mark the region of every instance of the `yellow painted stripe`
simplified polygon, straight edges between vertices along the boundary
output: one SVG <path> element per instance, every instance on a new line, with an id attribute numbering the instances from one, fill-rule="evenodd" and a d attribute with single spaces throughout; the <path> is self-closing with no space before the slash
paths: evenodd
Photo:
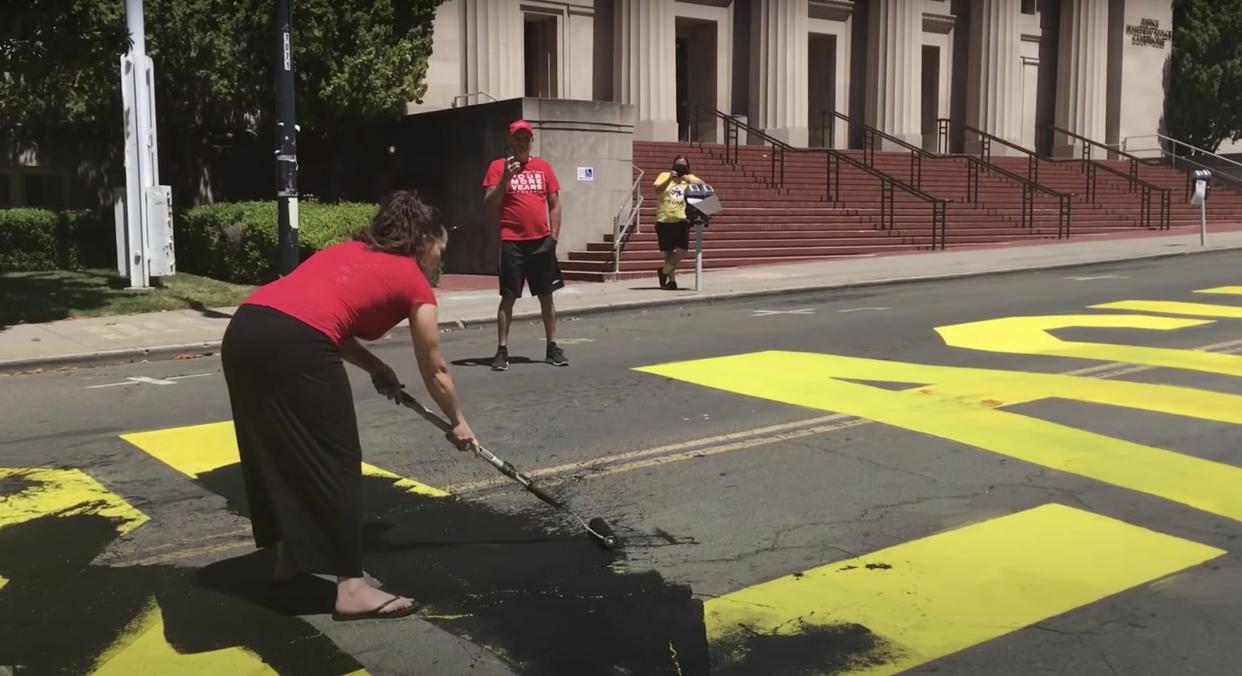
<path id="1" fill-rule="evenodd" d="M 1119 310 L 1197 316 L 1227 318 L 1237 319 L 1242 317 L 1242 307 L 1213 304 L 1170 301 L 1128 300 L 1088 306 L 1093 309 Z"/>
<path id="2" fill-rule="evenodd" d="M 98 661 L 92 676 L 132 676 L 146 674 L 168 674 L 213 676 L 219 674 L 247 676 L 273 675 L 277 673 L 252 651 L 242 647 L 232 647 L 194 654 L 180 654 L 166 639 L 162 613 L 156 601 L 151 601 L 143 612 L 123 633 L 120 639 Z"/>
<path id="3" fill-rule="evenodd" d="M 1200 290 L 1196 290 L 1195 293 L 1210 294 L 1242 295 L 1242 286 L 1223 286 Z"/>
<path id="4" fill-rule="evenodd" d="M 1028 462 L 1158 496 L 1242 522 L 1242 468 L 1087 431 L 998 408 L 1004 406 L 1055 398 L 1111 405 L 1242 424 L 1242 397 L 1190 388 L 1025 372 L 926 365 L 823 354 L 772 351 L 643 367 L 637 370 L 736 393 L 804 407 L 842 413 L 954 441 Z M 863 382 L 926 383 L 915 389 L 896 391 Z"/>
<path id="5" fill-rule="evenodd" d="M 1 590 L 8 584 L 9 580 L 6 578 L 2 576 L 0 576 L 0 590 Z"/>
<path id="6" fill-rule="evenodd" d="M 0 529 L 46 516 L 69 516 L 87 514 L 103 516 L 117 522 L 118 532 L 122 534 L 133 530 L 148 520 L 148 516 L 80 470 L 45 468 L 0 468 L 0 479 L 10 478 L 29 482 L 29 486 L 20 492 L 0 498 Z"/>
<path id="7" fill-rule="evenodd" d="M 176 470 L 191 477 L 197 477 L 204 473 L 239 462 L 239 457 L 233 425 L 231 421 L 220 422 L 125 434 L 121 438 Z M 432 497 L 444 497 L 449 494 L 439 489 L 364 462 L 361 467 L 363 475 L 394 480 L 394 485 L 410 493 Z"/>
<path id="8" fill-rule="evenodd" d="M 733 645 L 733 639 L 745 631 L 769 635 L 793 635 L 810 628 L 855 623 L 867 628 L 891 649 L 884 664 L 855 668 L 854 674 L 891 674 L 934 660 L 1222 555 L 1225 551 L 1058 504 L 1049 504 L 770 581 L 706 601 L 704 608 L 708 640 L 717 646 Z M 788 665 L 813 669 L 817 665 Z"/>

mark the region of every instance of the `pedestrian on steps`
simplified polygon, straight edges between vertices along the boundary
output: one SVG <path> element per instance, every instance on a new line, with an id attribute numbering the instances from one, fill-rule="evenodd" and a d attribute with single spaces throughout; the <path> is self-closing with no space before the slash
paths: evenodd
<path id="1" fill-rule="evenodd" d="M 277 551 L 273 582 L 284 582 L 306 572 L 337 576 L 334 620 L 389 619 L 411 615 L 417 607 L 415 600 L 376 589 L 365 581 L 361 559 L 361 449 L 352 393 L 344 362 L 365 369 L 378 393 L 399 403 L 403 388 L 395 371 L 358 341 L 378 339 L 408 318 L 414 353 L 425 388 L 454 426 L 447 438 L 461 450 L 478 447 L 440 350 L 436 300 L 426 275 L 438 268 L 448 233 L 414 192 L 398 191 L 387 198 L 370 224 L 347 241 L 317 252 L 288 275 L 258 289 L 237 309 L 224 334 L 221 351 L 256 546 Z"/>
<path id="2" fill-rule="evenodd" d="M 687 185 L 704 183 L 700 178 L 690 173 L 690 163 L 686 157 L 679 156 L 674 159 L 670 171 L 661 172 L 655 180 L 654 187 L 658 201 L 656 230 L 659 248 L 666 258 L 664 264 L 657 271 L 660 288 L 673 291 L 678 288 L 675 276 L 677 266 L 688 251 L 690 223 L 687 216 L 685 194 Z"/>
<path id="3" fill-rule="evenodd" d="M 556 342 L 556 313 L 552 293 L 564 287 L 556 254 L 556 248 L 561 226 L 561 209 L 559 199 L 559 183 L 553 169 L 546 161 L 532 155 L 533 129 L 529 122 L 519 119 L 510 124 L 508 130 L 512 145 L 512 152 L 490 164 L 483 180 L 484 200 L 488 208 L 498 213 L 500 242 L 499 285 L 501 299 L 497 314 L 498 348 L 491 364 L 493 371 L 505 371 L 509 368 L 508 341 L 514 306 L 525 285 L 539 299 L 546 340 L 546 362 L 556 366 L 569 366 L 569 361 Z"/>

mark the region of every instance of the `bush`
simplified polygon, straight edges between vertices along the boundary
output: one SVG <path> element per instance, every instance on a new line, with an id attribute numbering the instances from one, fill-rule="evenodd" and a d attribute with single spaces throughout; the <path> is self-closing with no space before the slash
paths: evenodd
<path id="1" fill-rule="evenodd" d="M 176 251 L 179 269 L 217 279 L 241 283 L 260 284 L 274 279 L 278 274 L 276 266 L 278 238 L 276 203 L 272 202 L 238 202 L 209 204 L 192 208 L 176 220 Z M 316 251 L 349 238 L 353 232 L 370 221 L 377 209 L 377 205 L 360 203 L 325 204 L 314 202 L 302 202 L 299 211 L 299 242 L 300 256 L 303 260 Z"/>
<path id="2" fill-rule="evenodd" d="M 2 208 L 0 212 L 0 271 L 33 271 L 90 267 L 112 267 L 115 263 L 115 231 L 111 209 L 98 209 L 57 212 L 45 209 L 25 208 Z"/>

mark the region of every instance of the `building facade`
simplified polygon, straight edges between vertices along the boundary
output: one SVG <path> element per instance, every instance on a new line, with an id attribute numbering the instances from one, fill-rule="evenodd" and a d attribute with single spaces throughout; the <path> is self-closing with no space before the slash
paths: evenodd
<path id="1" fill-rule="evenodd" d="M 847 123 L 836 112 L 912 142 L 934 148 L 938 119 L 952 118 L 1026 147 L 1067 154 L 1077 148 L 1070 136 L 1047 137 L 1041 131 L 1052 125 L 1100 142 L 1141 147 L 1141 138 L 1161 131 L 1171 43 L 1172 0 L 448 0 L 438 9 L 425 100 L 409 106 L 409 113 L 521 97 L 607 101 L 633 105 L 636 114 L 635 139 L 718 141 L 717 112 L 745 119 L 752 127 L 797 146 L 847 145 Z"/>

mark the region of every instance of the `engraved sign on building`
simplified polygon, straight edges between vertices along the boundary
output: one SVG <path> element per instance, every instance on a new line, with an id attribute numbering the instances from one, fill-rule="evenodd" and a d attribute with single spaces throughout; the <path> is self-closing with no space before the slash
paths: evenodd
<path id="1" fill-rule="evenodd" d="M 1143 18 L 1138 25 L 1127 25 L 1125 29 L 1126 34 L 1130 36 L 1132 45 L 1137 46 L 1148 46 L 1163 49 L 1172 37 L 1172 31 L 1160 29 L 1159 21 L 1155 19 Z"/>

